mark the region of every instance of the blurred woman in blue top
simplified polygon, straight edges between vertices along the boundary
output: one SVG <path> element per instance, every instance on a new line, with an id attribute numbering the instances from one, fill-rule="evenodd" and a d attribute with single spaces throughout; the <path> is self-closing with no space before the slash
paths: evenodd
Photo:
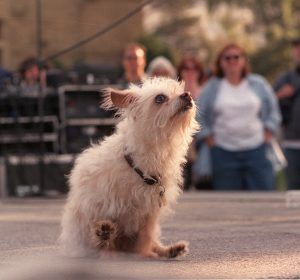
<path id="1" fill-rule="evenodd" d="M 268 82 L 263 77 L 249 73 L 249 66 L 245 51 L 238 44 L 227 44 L 217 56 L 215 77 L 211 78 L 204 88 L 200 97 L 197 101 L 199 110 L 198 119 L 202 127 L 199 137 L 205 140 L 206 144 L 211 148 L 211 152 L 213 179 L 213 185 L 216 190 L 274 190 L 274 172 L 270 161 L 267 156 L 266 145 L 277 131 L 281 119 L 277 102 L 272 89 Z"/>

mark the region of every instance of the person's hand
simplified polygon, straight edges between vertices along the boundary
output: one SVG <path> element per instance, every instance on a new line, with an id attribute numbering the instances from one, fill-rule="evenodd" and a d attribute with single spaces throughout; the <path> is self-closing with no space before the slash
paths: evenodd
<path id="1" fill-rule="evenodd" d="M 213 136 L 209 135 L 211 136 L 206 137 L 205 140 L 206 143 L 209 147 L 213 147 L 215 143 L 214 142 Z"/>
<path id="2" fill-rule="evenodd" d="M 281 99 L 290 97 L 294 95 L 295 94 L 295 90 L 294 86 L 293 86 L 289 84 L 286 84 L 280 88 L 277 93 L 278 100 L 279 99 Z"/>
<path id="3" fill-rule="evenodd" d="M 272 139 L 273 135 L 269 130 L 265 130 L 264 135 L 264 142 L 266 143 L 270 143 L 271 139 Z"/>

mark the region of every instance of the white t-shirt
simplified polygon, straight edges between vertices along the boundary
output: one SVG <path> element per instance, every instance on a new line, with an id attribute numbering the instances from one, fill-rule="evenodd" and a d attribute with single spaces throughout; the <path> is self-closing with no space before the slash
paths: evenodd
<path id="1" fill-rule="evenodd" d="M 227 80 L 223 79 L 220 86 L 220 91 L 215 102 L 214 108 L 215 120 L 213 131 L 214 138 L 216 145 L 231 151 L 240 151 L 255 148 L 262 144 L 264 140 L 264 130 L 263 125 L 259 116 L 261 108 L 261 102 L 258 96 L 253 91 L 249 85 L 247 80 L 244 80 L 237 86 L 230 84 Z"/>

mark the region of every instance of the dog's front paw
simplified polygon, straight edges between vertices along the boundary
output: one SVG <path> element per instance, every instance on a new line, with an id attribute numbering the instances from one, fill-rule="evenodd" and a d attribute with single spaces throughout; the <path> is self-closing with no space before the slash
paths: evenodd
<path id="1" fill-rule="evenodd" d="M 170 246 L 169 249 L 169 253 L 168 257 L 171 258 L 175 258 L 186 255 L 188 251 L 188 243 L 184 241 L 182 241 Z"/>
<path id="2" fill-rule="evenodd" d="M 115 235 L 116 231 L 116 225 L 110 221 L 104 221 L 97 223 L 96 231 L 96 235 L 102 240 L 100 241 L 107 241 L 109 240 Z"/>

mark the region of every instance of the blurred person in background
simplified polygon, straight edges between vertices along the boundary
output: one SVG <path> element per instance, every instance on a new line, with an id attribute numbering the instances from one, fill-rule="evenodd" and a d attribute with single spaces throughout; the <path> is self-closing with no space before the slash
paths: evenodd
<path id="1" fill-rule="evenodd" d="M 11 72 L 6 69 L 2 67 L 0 67 L 0 91 L 5 90 L 6 86 L 12 83 L 13 76 Z"/>
<path id="2" fill-rule="evenodd" d="M 29 57 L 22 61 L 19 67 L 19 69 L 21 80 L 21 84 L 22 94 L 26 95 L 30 95 L 34 96 L 38 94 L 40 86 L 45 87 L 46 85 L 46 67 L 40 68 L 39 61 L 34 57 Z"/>
<path id="3" fill-rule="evenodd" d="M 278 104 L 271 86 L 263 77 L 255 74 L 250 74 L 248 60 L 244 49 L 236 44 L 232 43 L 225 46 L 218 54 L 215 65 L 216 66 L 215 77 L 211 78 L 203 89 L 197 104 L 199 108 L 198 119 L 202 127 L 198 137 L 203 138 L 210 149 L 213 179 L 214 190 L 266 190 L 273 190 L 275 185 L 275 173 L 271 162 L 267 155 L 267 145 L 277 132 L 281 119 Z"/>
<path id="4" fill-rule="evenodd" d="M 192 56 L 185 56 L 180 62 L 177 69 L 178 76 L 180 81 L 184 81 L 185 83 L 185 90 L 190 92 L 194 100 L 196 100 L 200 95 L 202 86 L 205 81 L 205 75 L 203 67 L 201 62 L 196 58 Z"/>
<path id="5" fill-rule="evenodd" d="M 146 49 L 143 45 L 136 43 L 131 43 L 126 46 L 123 52 L 122 63 L 123 68 L 124 72 L 123 76 L 119 82 L 119 83 L 123 88 L 127 88 L 130 83 L 139 84 L 142 80 L 142 79 L 146 77 L 145 71 L 146 63 Z"/>
<path id="6" fill-rule="evenodd" d="M 177 73 L 179 81 L 183 81 L 185 84 L 185 90 L 191 93 L 192 98 L 195 100 L 199 97 L 201 93 L 201 89 L 205 80 L 205 75 L 204 70 L 202 64 L 196 57 L 192 56 L 185 56 L 178 65 L 177 69 Z M 197 150 L 199 150 L 201 143 L 200 141 L 196 143 L 196 138 L 192 143 L 188 152 L 187 158 L 187 162 L 184 169 L 184 190 L 189 190 L 193 184 L 197 189 L 210 189 L 210 183 L 207 177 L 198 176 L 194 176 L 192 170 L 193 165 L 197 157 Z"/>
<path id="7" fill-rule="evenodd" d="M 158 56 L 151 61 L 147 69 L 147 75 L 150 77 L 168 77 L 174 79 L 176 78 L 176 70 L 171 61 L 166 58 L 162 56 Z"/>
<path id="8" fill-rule="evenodd" d="M 291 41 L 292 47 L 292 52 L 294 67 L 281 75 L 274 84 L 274 89 L 279 102 L 283 118 L 282 126 L 283 130 L 283 138 L 282 145 L 285 151 L 285 155 L 288 163 L 286 170 L 286 177 L 288 189 L 300 189 L 300 37 Z"/>

